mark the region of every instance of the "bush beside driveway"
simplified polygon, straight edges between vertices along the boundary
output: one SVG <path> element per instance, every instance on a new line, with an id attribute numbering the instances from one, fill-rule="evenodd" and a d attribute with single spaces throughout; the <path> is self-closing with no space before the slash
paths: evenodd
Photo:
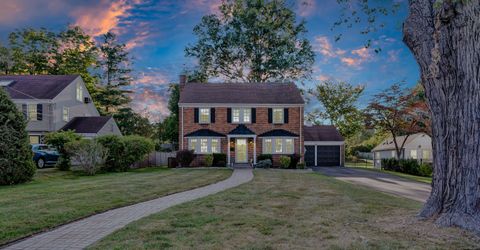
<path id="1" fill-rule="evenodd" d="M 231 174 L 231 170 L 223 169 L 208 169 L 194 170 L 155 168 L 148 168 L 119 173 L 110 173 L 94 176 L 83 176 L 70 172 L 59 171 L 55 169 L 38 170 L 33 182 L 21 185 L 0 187 L 0 244 L 38 232 L 93 214 L 114 208 L 131 204 L 202 186 L 228 178 Z"/>

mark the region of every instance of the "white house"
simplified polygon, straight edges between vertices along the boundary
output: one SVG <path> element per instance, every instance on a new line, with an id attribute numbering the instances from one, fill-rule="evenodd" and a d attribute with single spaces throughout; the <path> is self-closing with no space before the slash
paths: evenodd
<path id="1" fill-rule="evenodd" d="M 431 137 L 424 133 L 418 133 L 409 136 L 406 138 L 406 136 L 402 136 L 396 137 L 397 142 L 399 147 L 400 147 L 404 140 L 406 139 L 404 146 L 401 152 L 400 159 L 416 159 L 422 162 L 432 162 L 432 148 Z M 381 168 L 381 159 L 394 158 L 396 157 L 395 143 L 392 138 L 388 138 L 378 145 L 372 150 L 374 162 L 374 167 Z"/>

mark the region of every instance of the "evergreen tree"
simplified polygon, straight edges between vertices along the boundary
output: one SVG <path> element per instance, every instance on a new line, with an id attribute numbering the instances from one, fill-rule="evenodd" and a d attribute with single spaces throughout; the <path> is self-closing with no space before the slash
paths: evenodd
<path id="1" fill-rule="evenodd" d="M 8 185 L 26 182 L 32 179 L 36 169 L 33 163 L 32 154 L 28 141 L 26 130 L 26 121 L 15 105 L 10 99 L 5 91 L 0 87 L 0 136 L 2 139 L 0 142 L 0 185 Z"/>

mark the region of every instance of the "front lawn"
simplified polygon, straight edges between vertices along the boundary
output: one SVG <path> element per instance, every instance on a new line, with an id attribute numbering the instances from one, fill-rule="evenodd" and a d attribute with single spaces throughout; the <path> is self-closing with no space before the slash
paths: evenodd
<path id="1" fill-rule="evenodd" d="M 135 222 L 107 237 L 92 247 L 94 249 L 162 249 L 166 248 L 183 249 L 342 249 L 391 249 L 414 248 L 418 249 L 435 248 L 461 249 L 478 247 L 480 240 L 458 229 L 450 228 L 438 228 L 430 222 L 416 221 L 415 215 L 421 207 L 420 203 L 360 187 L 317 174 L 303 174 L 272 170 L 256 170 L 254 181 L 230 190 L 195 201 L 177 206 Z"/>
<path id="2" fill-rule="evenodd" d="M 6 186 L 0 187 L 0 245 L 12 240 L 38 232 L 67 222 L 110 209 L 135 203 L 202 186 L 228 178 L 231 174 L 231 170 L 205 169 L 192 170 L 182 169 L 148 168 L 126 172 L 102 174 L 94 176 L 80 176 L 71 172 L 62 172 L 55 169 L 38 170 L 33 182 L 14 186 Z"/>

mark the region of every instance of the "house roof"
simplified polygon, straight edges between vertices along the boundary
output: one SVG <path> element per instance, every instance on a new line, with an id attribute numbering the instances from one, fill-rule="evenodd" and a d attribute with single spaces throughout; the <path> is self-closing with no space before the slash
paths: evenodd
<path id="1" fill-rule="evenodd" d="M 243 124 L 241 124 L 227 134 L 232 135 L 254 135 L 255 133 L 248 128 Z"/>
<path id="2" fill-rule="evenodd" d="M 276 130 L 272 130 L 259 135 L 259 137 L 298 137 L 298 135 L 293 133 L 286 130 L 280 129 L 274 129 Z"/>
<path id="3" fill-rule="evenodd" d="M 4 82 L 12 81 L 5 89 L 9 94 L 12 99 L 53 99 L 72 82 L 79 76 L 77 75 L 5 75 L 0 77 L 0 81 L 6 81 Z"/>
<path id="4" fill-rule="evenodd" d="M 372 151 L 380 151 L 395 150 L 395 144 L 393 140 L 393 138 L 387 138 L 381 143 L 375 147 Z M 423 133 L 418 133 L 416 134 L 409 135 L 405 142 L 404 146 L 406 147 L 414 140 L 420 136 L 429 136 Z M 406 136 L 398 136 L 397 138 L 396 136 L 397 143 L 402 144 L 405 139 Z"/>
<path id="5" fill-rule="evenodd" d="M 190 133 L 184 136 L 187 137 L 225 137 L 225 135 L 211 130 L 209 129 L 201 129 Z"/>
<path id="6" fill-rule="evenodd" d="M 90 117 L 75 117 L 64 126 L 61 130 L 67 131 L 68 130 L 72 130 L 78 133 L 90 134 L 91 133 L 98 133 L 106 124 L 113 117 L 107 116 L 94 116 Z"/>
<path id="7" fill-rule="evenodd" d="M 327 125 L 314 125 L 312 126 L 304 126 L 303 129 L 304 141 L 344 141 L 344 139 L 336 128 L 335 126 Z"/>
<path id="8" fill-rule="evenodd" d="M 214 104 L 212 103 L 223 104 L 227 103 L 232 104 L 304 104 L 304 101 L 298 88 L 294 83 L 186 83 L 181 92 L 179 104 Z"/>

